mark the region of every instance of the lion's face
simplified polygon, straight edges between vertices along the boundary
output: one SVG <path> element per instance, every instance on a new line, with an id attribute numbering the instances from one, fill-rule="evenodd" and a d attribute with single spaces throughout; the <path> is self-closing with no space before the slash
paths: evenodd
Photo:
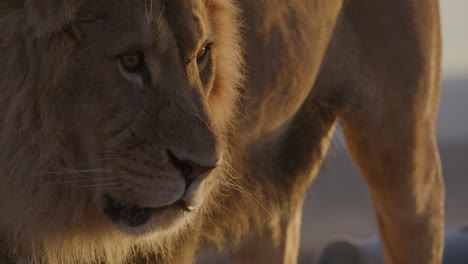
<path id="1" fill-rule="evenodd" d="M 83 61 L 74 71 L 73 89 L 79 90 L 77 97 L 83 100 L 74 107 L 77 113 L 82 113 L 80 122 L 84 130 L 77 132 L 83 156 L 77 157 L 78 161 L 90 164 L 77 169 L 99 170 L 94 174 L 94 199 L 99 210 L 119 228 L 132 232 L 147 230 L 146 226 L 157 227 L 165 226 L 200 206 L 209 190 L 221 162 L 224 148 L 219 124 L 213 121 L 209 98 L 215 78 L 216 56 L 216 41 L 209 23 L 208 11 L 201 1 L 188 2 L 191 8 L 175 2 L 164 5 L 157 2 L 145 5 L 131 4 L 122 9 L 123 2 L 105 1 L 106 10 L 101 10 L 99 4 L 94 4 L 81 12 L 82 16 L 78 18 L 78 26 L 83 38 L 83 45 L 80 50 Z M 170 16 L 182 12 L 183 17 L 172 20 Z"/>
<path id="2" fill-rule="evenodd" d="M 217 31 L 223 30 L 223 25 L 216 24 L 216 12 L 223 8 L 212 1 L 133 1 L 102 0 L 90 1 L 81 8 L 71 26 L 66 29 L 67 38 L 76 44 L 68 59 L 70 63 L 57 86 L 67 90 L 57 98 L 47 97 L 54 102 L 43 106 L 56 116 L 46 121 L 65 124 L 67 137 L 65 144 L 67 160 L 54 162 L 63 166 L 68 173 L 46 173 L 43 182 L 61 183 L 84 202 L 88 202 L 98 212 L 94 215 L 112 227 L 125 232 L 140 234 L 171 226 L 190 216 L 201 206 L 220 176 L 226 145 L 224 133 L 229 125 L 236 95 L 235 82 L 226 78 L 233 66 L 233 61 L 223 61 L 232 51 L 236 55 L 236 39 L 223 41 Z M 231 69 L 223 69 L 223 63 L 227 64 Z M 53 192 L 55 187 L 45 186 Z M 64 191 L 56 194 L 60 198 Z M 226 44 L 233 41 L 232 47 Z"/>

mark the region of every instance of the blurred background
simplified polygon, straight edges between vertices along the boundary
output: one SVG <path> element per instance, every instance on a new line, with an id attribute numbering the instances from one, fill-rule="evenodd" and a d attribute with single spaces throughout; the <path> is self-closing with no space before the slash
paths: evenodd
<path id="1" fill-rule="evenodd" d="M 437 129 L 437 133 L 446 187 L 446 231 L 457 231 L 460 227 L 468 225 L 468 51 L 468 0 L 439 0 L 441 7 L 443 42 L 443 69 L 442 96 Z M 335 136 L 326 161 L 318 179 L 311 187 L 305 205 L 302 226 L 301 254 L 300 263 L 313 263 L 314 256 L 323 244 L 335 239 L 349 238 L 360 239 L 371 239 L 377 237 L 377 228 L 374 217 L 371 201 L 364 183 L 359 174 L 349 159 L 346 149 L 346 144 L 339 129 Z"/>

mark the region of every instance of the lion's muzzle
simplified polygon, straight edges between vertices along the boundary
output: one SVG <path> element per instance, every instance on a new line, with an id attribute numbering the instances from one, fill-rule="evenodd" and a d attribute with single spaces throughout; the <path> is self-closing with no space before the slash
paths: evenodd
<path id="1" fill-rule="evenodd" d="M 166 219 L 166 224 L 179 216 L 194 210 L 199 207 L 203 199 L 203 188 L 201 187 L 204 181 L 217 166 L 217 161 L 212 164 L 205 165 L 201 165 L 191 160 L 178 158 L 172 151 L 168 150 L 166 152 L 169 161 L 169 165 L 174 168 L 178 175 L 182 176 L 185 182 L 185 189 L 182 195 L 176 197 L 170 202 L 152 207 L 141 205 L 134 201 L 129 200 L 125 200 L 125 198 L 115 197 L 107 193 L 102 193 L 103 207 L 103 212 L 112 222 L 125 229 L 143 226 L 151 221 L 153 218 Z"/>

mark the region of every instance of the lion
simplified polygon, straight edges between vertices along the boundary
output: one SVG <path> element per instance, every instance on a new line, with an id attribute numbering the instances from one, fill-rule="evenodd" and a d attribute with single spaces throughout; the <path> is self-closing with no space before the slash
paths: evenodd
<path id="1" fill-rule="evenodd" d="M 352 158 L 364 176 L 373 200 L 387 263 L 441 263 L 444 189 L 434 129 L 439 97 L 440 67 L 440 33 L 437 1 L 364 1 L 187 0 L 5 0 L 0 3 L 0 167 L 0 262 L 5 263 L 85 263 L 192 263 L 203 248 L 216 246 L 227 251 L 238 263 L 297 263 L 302 206 L 307 188 L 316 177 L 337 123 L 342 125 Z"/>

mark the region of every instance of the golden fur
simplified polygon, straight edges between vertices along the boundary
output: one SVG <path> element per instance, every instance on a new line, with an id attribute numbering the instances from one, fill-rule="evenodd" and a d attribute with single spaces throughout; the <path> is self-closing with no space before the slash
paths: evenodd
<path id="1" fill-rule="evenodd" d="M 104 107 L 117 103 L 128 105 L 136 100 L 131 92 L 114 92 L 123 98 L 118 98 L 110 92 L 129 88 L 121 83 L 90 82 L 93 78 L 106 77 L 93 75 L 100 68 L 84 69 L 94 58 L 88 54 L 104 51 L 96 49 L 105 41 L 92 34 L 114 34 L 115 27 L 124 31 L 133 25 L 120 20 L 142 18 L 136 28 L 172 26 L 168 23 L 184 23 L 187 28 L 193 23 L 188 17 L 195 9 L 196 15 L 203 18 L 201 27 L 216 41 L 216 59 L 223 62 L 215 66 L 208 97 L 193 96 L 188 93 L 175 95 L 181 98 L 176 108 L 168 111 L 193 111 L 200 106 L 197 116 L 210 131 L 199 129 L 204 141 L 214 132 L 214 140 L 224 140 L 234 114 L 233 108 L 238 96 L 238 85 L 241 80 L 240 65 L 241 61 L 237 28 L 229 24 L 237 19 L 236 9 L 231 3 L 222 1 L 174 1 L 165 5 L 156 1 L 48 1 L 26 1 L 24 6 L 15 0 L 0 4 L 0 20 L 2 39 L 0 45 L 2 71 L 0 75 L 1 105 L 1 166 L 0 206 L 1 212 L 0 225 L 4 247 L 2 256 L 16 263 L 98 263 L 102 261 L 120 263 L 129 259 L 137 252 L 155 252 L 167 262 L 177 261 L 172 257 L 181 254 L 171 253 L 197 225 L 197 217 L 189 217 L 170 230 L 160 231 L 154 238 L 129 236 L 110 229 L 94 207 L 94 186 L 110 185 L 109 191 L 122 198 L 127 194 L 117 188 L 133 188 L 125 184 L 125 176 L 121 175 L 123 183 L 111 185 L 109 180 L 87 180 L 91 177 L 110 178 L 106 170 L 111 163 L 99 161 L 116 157 L 116 153 L 107 150 L 110 144 L 94 143 L 109 135 L 108 131 L 95 131 L 101 128 L 86 129 L 81 126 L 97 126 L 115 130 L 134 109 L 129 107 L 122 110 L 115 106 L 110 110 Z M 155 36 L 155 41 L 167 42 L 161 45 L 172 45 L 168 39 L 174 38 L 182 52 L 191 51 L 183 45 L 193 45 L 195 35 L 187 36 L 180 28 L 172 28 L 176 35 Z M 163 135 L 158 135 L 141 150 L 158 161 L 160 152 L 150 150 Z M 135 125 L 134 133 L 144 138 L 149 131 Z M 185 11 L 186 21 L 170 21 L 173 17 Z M 188 85 L 183 83 L 160 80 L 165 86 Z M 137 153 L 126 154 L 132 156 L 142 163 L 147 161 Z M 168 126 L 163 113 L 159 125 Z M 166 189 L 179 183 L 169 180 Z M 190 133 L 196 133 L 197 125 L 192 124 Z M 191 125 L 193 117 L 187 117 L 186 123 Z M 196 105 L 188 100 L 202 100 Z M 150 106 L 145 111 L 158 111 Z M 164 165 L 154 164 L 155 170 Z M 186 227 L 187 222 L 193 222 L 192 226 Z M 139 118 L 138 113 L 130 118 Z M 107 17 L 114 17 L 111 23 Z M 139 167 L 140 171 L 149 171 Z"/>
<path id="2" fill-rule="evenodd" d="M 202 245 L 226 246 L 238 263 L 295 263 L 298 255 L 302 205 L 307 187 L 316 176 L 329 145 L 336 123 L 340 120 L 353 158 L 368 184 L 374 203 L 388 263 L 441 263 L 443 208 L 443 184 L 434 133 L 439 87 L 440 42 L 437 4 L 432 1 L 372 1 L 190 0 L 7 0 L 0 3 L 0 242 L 0 262 L 53 264 L 60 263 L 191 263 Z M 197 208 L 189 212 L 166 210 L 151 218 L 147 225 L 131 227 L 110 219 L 103 212 L 106 196 L 142 208 L 160 208 L 177 205 L 187 192 L 180 161 L 212 169 L 191 196 Z M 123 68 L 121 57 L 144 53 L 145 69 L 137 75 Z M 205 44 L 212 48 L 206 68 L 199 70 L 198 53 Z"/>

